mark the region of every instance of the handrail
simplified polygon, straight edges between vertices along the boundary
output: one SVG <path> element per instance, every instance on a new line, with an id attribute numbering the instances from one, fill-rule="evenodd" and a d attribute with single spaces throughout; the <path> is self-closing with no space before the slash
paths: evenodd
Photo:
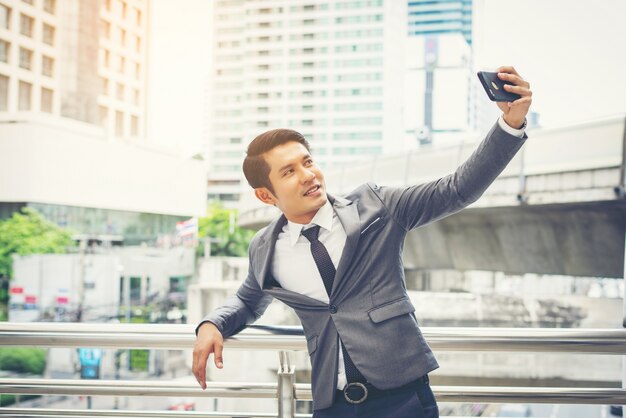
<path id="1" fill-rule="evenodd" d="M 108 380 L 100 379 L 96 380 L 78 379 L 44 379 L 0 378 L 0 393 L 25 394 L 60 395 L 125 396 L 153 396 L 176 397 L 196 397 L 261 398 L 275 399 L 277 395 L 277 383 L 206 382 L 207 386 L 206 390 L 202 390 L 196 382 L 178 383 L 169 381 L 143 380 Z"/>
<path id="2" fill-rule="evenodd" d="M 112 418 L 216 418 L 231 418 L 235 417 L 266 418 L 275 418 L 278 416 L 274 413 L 255 413 L 233 412 L 215 412 L 177 411 L 144 411 L 122 410 L 101 410 L 91 409 L 87 411 L 83 410 L 69 409 L 50 409 L 28 408 L 0 408 L 0 416 L 9 417 L 31 417 L 64 418 L 68 417 L 79 418 L 103 417 Z M 310 417 L 310 414 L 306 415 L 296 415 L 296 418 L 301 417 Z"/>
<path id="3" fill-rule="evenodd" d="M 207 382 L 207 389 L 202 391 L 196 383 L 177 383 L 146 380 L 138 381 L 56 379 L 0 379 L 0 392 L 16 394 L 77 395 L 106 396 L 160 396 L 183 397 L 260 398 L 277 398 L 277 383 Z M 626 389 L 608 388 L 537 387 L 537 388 L 477 386 L 433 386 L 433 391 L 440 402 L 510 403 L 607 404 L 626 405 Z M 311 384 L 295 384 L 295 400 L 312 401 Z"/>
<path id="4" fill-rule="evenodd" d="M 180 383 L 154 380 L 134 381 L 118 380 L 26 379 L 0 378 L 0 393 L 105 396 L 148 396 L 246 398 L 268 398 L 278 400 L 278 417 L 310 417 L 310 415 L 294 413 L 296 400 L 309 401 L 313 398 L 310 384 L 295 383 L 295 374 L 287 350 L 306 350 L 306 342 L 300 329 L 266 326 L 246 331 L 226 340 L 227 348 L 277 350 L 281 352 L 278 381 L 273 383 L 207 382 L 207 389 L 203 392 L 195 382 Z M 626 355 L 626 330 L 622 329 L 432 328 L 422 328 L 424 336 L 436 351 L 495 351 L 558 352 Z M 145 324 L 30 323 L 0 323 L 0 346 L 90 347 L 117 348 L 190 349 L 195 339 L 193 325 Z M 439 402 L 524 403 L 593 404 L 626 405 L 626 389 L 607 388 L 519 387 L 433 386 Z M 183 416 L 173 411 L 141 411 L 75 410 L 19 408 L 0 408 L 0 416 L 20 417 L 24 416 L 53 418 L 70 417 L 143 417 L 162 418 Z M 276 417 L 276 414 L 219 412 L 205 413 L 184 412 L 184 416 L 213 418 L 239 416 L 244 417 Z"/>
<path id="5" fill-rule="evenodd" d="M 149 380 L 122 381 L 116 380 L 41 379 L 0 379 L 0 393 L 54 395 L 130 396 L 200 397 L 218 398 L 239 398 L 274 399 L 277 395 L 277 383 L 207 382 L 207 390 L 201 390 L 197 383 L 174 383 Z M 494 402 L 547 403 L 570 403 L 626 405 L 626 389 L 551 387 L 530 388 L 494 386 L 432 386 L 439 402 L 475 402 L 490 403 Z M 312 401 L 311 384 L 295 383 L 295 400 Z"/>
<path id="6" fill-rule="evenodd" d="M 483 351 L 564 352 L 587 354 L 607 354 L 622 355 L 626 354 L 626 329 L 566 329 L 528 328 L 481 328 L 425 327 L 421 331 L 431 347 L 439 351 Z M 195 342 L 194 326 L 181 324 L 96 324 L 74 323 L 7 323 L 0 323 L 0 346 L 88 347 L 112 348 L 190 349 Z M 248 330 L 226 340 L 225 344 L 230 349 L 288 350 L 306 350 L 306 340 L 301 336 L 293 335 L 293 327 L 289 327 L 288 334 L 277 334 L 281 327 L 277 327 L 275 332 Z"/>

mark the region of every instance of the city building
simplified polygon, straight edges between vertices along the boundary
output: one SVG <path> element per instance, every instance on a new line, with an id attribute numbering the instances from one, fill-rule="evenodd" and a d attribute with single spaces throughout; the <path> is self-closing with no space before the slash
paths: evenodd
<path id="1" fill-rule="evenodd" d="M 286 0 L 267 3 L 253 1 L 221 0 L 214 3 L 213 102 L 209 157 L 209 197 L 235 205 L 245 184 L 240 170 L 247 142 L 264 131 L 280 127 L 298 130 L 311 142 L 315 155 L 322 166 L 339 165 L 365 157 L 372 157 L 403 146 L 404 136 L 402 120 L 404 61 L 404 43 L 407 31 L 407 10 L 405 2 L 375 0 L 353 1 L 328 1 L 314 0 L 296 3 Z"/>
<path id="2" fill-rule="evenodd" d="M 449 143 L 451 139 L 459 139 L 476 128 L 476 106 L 475 102 L 476 82 L 472 64 L 472 0 L 408 0 L 408 37 L 406 52 L 407 72 L 405 78 L 405 133 L 407 142 L 413 140 L 414 145 L 422 145 L 434 143 L 440 145 Z"/>
<path id="3" fill-rule="evenodd" d="M 57 1 L 53 0 L 3 0 L 0 4 L 0 109 L 4 118 L 43 113 L 103 126 L 107 137 L 139 140 L 143 138 L 145 115 L 147 4 L 146 0 L 108 0 L 101 2 L 83 2 L 76 0 Z"/>
<path id="4" fill-rule="evenodd" d="M 0 220 L 25 206 L 34 207 L 50 220 L 79 233 L 121 235 L 125 244 L 152 243 L 161 235 L 174 233 L 176 221 L 205 214 L 206 175 L 204 165 L 199 161 L 182 158 L 153 143 L 145 134 L 146 109 L 148 0 L 108 0 L 96 2 L 73 0 L 0 0 Z"/>
<path id="5" fill-rule="evenodd" d="M 462 34 L 467 44 L 472 46 L 472 0 L 408 0 L 408 14 L 409 18 L 408 27 L 410 36 L 426 36 L 450 33 Z"/>

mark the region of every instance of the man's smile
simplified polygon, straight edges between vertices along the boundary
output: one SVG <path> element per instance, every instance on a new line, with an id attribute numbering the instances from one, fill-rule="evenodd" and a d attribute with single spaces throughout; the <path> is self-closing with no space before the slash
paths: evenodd
<path id="1" fill-rule="evenodd" d="M 317 184 L 308 189 L 304 194 L 304 196 L 318 195 L 317 194 L 317 192 L 321 190 L 321 185 L 319 184 Z"/>

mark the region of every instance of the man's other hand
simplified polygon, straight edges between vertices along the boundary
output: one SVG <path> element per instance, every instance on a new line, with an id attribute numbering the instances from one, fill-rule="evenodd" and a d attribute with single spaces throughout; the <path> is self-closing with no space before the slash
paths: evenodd
<path id="1" fill-rule="evenodd" d="M 193 357 L 192 372 L 203 390 L 206 389 L 206 368 L 209 355 L 213 353 L 215 366 L 220 369 L 223 368 L 223 359 L 222 355 L 224 339 L 221 333 L 217 327 L 212 323 L 206 322 L 199 327 L 193 353 Z"/>
<path id="2" fill-rule="evenodd" d="M 502 80 L 513 83 L 515 85 L 504 85 L 506 91 L 520 95 L 520 98 L 512 102 L 497 102 L 498 107 L 502 110 L 504 121 L 513 128 L 518 129 L 522 127 L 532 101 L 532 92 L 530 89 L 530 84 L 522 78 L 512 66 L 502 66 L 497 69 L 498 77 Z"/>

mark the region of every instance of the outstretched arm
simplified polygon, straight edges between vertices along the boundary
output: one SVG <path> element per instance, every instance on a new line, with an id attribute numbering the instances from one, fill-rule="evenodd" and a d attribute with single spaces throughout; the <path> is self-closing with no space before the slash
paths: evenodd
<path id="1" fill-rule="evenodd" d="M 370 186 L 389 210 L 395 220 L 407 230 L 421 226 L 457 212 L 477 200 L 504 169 L 522 146 L 526 137 L 520 138 L 508 132 L 501 126 L 499 120 L 474 152 L 454 173 L 434 181 L 405 188 L 398 188 Z M 521 98 L 513 102 L 497 102 L 498 107 L 503 111 L 503 120 L 510 128 L 519 129 L 523 125 L 530 106 L 532 93 L 529 85 L 516 71 L 513 67 L 499 67 L 498 72 L 501 79 L 512 82 L 516 85 L 504 87 L 509 91 L 520 94 Z"/>

